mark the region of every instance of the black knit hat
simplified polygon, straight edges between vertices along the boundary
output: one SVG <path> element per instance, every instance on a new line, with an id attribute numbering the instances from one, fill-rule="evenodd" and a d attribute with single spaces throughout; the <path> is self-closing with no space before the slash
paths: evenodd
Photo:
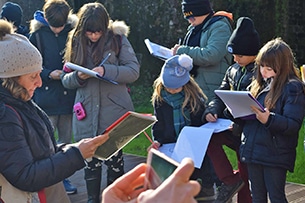
<path id="1" fill-rule="evenodd" d="M 182 4 L 182 11 L 184 15 L 184 18 L 188 18 L 196 16 L 202 16 L 210 13 L 213 11 L 210 4 L 209 0 L 183 0 L 181 4 Z"/>
<path id="2" fill-rule="evenodd" d="M 1 11 L 0 16 L 1 19 L 5 19 L 10 22 L 14 22 L 13 23 L 17 28 L 21 23 L 23 13 L 22 9 L 18 4 L 10 2 L 6 2 L 2 7 Z"/>
<path id="3" fill-rule="evenodd" d="M 257 55 L 260 47 L 260 42 L 259 35 L 254 26 L 253 22 L 250 18 L 246 17 L 242 17 L 237 20 L 237 25 L 230 38 L 227 44 L 227 49 L 229 53 L 234 54 L 250 56 L 254 56 Z"/>

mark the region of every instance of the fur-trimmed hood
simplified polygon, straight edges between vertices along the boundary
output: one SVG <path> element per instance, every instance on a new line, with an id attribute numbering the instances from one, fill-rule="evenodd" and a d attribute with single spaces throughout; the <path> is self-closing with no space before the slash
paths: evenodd
<path id="1" fill-rule="evenodd" d="M 45 21 L 43 12 L 38 10 L 34 14 L 34 19 L 31 20 L 30 25 L 30 33 L 32 33 L 36 31 L 42 27 L 45 26 L 49 26 L 47 22 Z M 67 24 L 70 24 L 72 28 L 76 28 L 74 27 L 76 26 L 78 21 L 78 17 L 74 14 L 69 14 L 67 21 Z"/>
<path id="2" fill-rule="evenodd" d="M 127 24 L 123 21 L 119 21 L 117 20 L 113 21 L 111 20 L 109 24 L 109 29 L 111 29 L 114 33 L 115 34 L 128 36 L 130 32 L 130 27 L 126 25 Z"/>

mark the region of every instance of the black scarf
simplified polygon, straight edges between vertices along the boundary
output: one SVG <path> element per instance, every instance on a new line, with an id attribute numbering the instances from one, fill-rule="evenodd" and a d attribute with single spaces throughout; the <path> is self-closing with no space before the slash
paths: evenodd
<path id="1" fill-rule="evenodd" d="M 213 15 L 215 13 L 210 13 L 202 23 L 194 27 L 189 27 L 188 31 L 185 36 L 183 41 L 182 45 L 186 45 L 191 47 L 200 46 L 200 42 L 202 30 L 203 27 L 207 22 Z M 192 76 L 196 77 L 197 73 L 198 65 L 193 64 L 193 68 L 190 72 Z"/>

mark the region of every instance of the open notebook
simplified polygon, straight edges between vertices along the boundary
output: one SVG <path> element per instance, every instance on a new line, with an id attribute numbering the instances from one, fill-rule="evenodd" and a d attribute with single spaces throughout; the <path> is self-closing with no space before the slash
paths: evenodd
<path id="1" fill-rule="evenodd" d="M 151 55 L 152 55 L 162 60 L 166 60 L 171 57 L 173 56 L 172 50 L 168 48 L 158 44 L 151 42 L 149 39 L 145 39 L 144 41 Z"/>
<path id="2" fill-rule="evenodd" d="M 98 147 L 96 151 L 94 156 L 99 159 L 106 160 L 116 153 L 131 141 L 138 135 L 142 132 L 148 128 L 154 123 L 156 122 L 156 118 L 153 116 L 139 113 L 131 111 L 129 111 L 126 113 L 111 125 L 104 131 L 109 133 L 109 139 L 105 143 Z"/>

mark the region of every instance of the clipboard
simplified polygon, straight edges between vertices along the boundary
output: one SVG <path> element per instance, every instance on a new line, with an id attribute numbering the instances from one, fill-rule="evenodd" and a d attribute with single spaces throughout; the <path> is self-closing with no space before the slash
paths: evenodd
<path id="1" fill-rule="evenodd" d="M 102 76 L 98 73 L 89 69 L 78 65 L 70 62 L 66 62 L 65 65 L 67 67 L 71 69 L 79 71 L 91 76 L 105 81 L 116 85 L 119 83 L 115 81 L 107 78 L 103 76 Z"/>
<path id="2" fill-rule="evenodd" d="M 114 122 L 106 129 L 104 133 L 109 132 L 109 139 L 105 143 L 98 147 L 95 153 L 95 157 L 103 160 L 107 160 L 110 158 L 121 149 L 125 146 L 131 141 L 138 135 L 144 131 L 152 125 L 157 121 L 155 117 L 156 116 L 152 116 L 131 111 L 128 111 L 118 119 Z"/>
<path id="3" fill-rule="evenodd" d="M 214 90 L 215 93 L 224 103 L 234 118 L 245 117 L 250 116 L 255 114 L 251 111 L 251 106 L 255 106 L 258 108 L 263 112 L 265 111 L 263 106 L 251 95 L 250 91 L 241 91 L 221 90 Z"/>

